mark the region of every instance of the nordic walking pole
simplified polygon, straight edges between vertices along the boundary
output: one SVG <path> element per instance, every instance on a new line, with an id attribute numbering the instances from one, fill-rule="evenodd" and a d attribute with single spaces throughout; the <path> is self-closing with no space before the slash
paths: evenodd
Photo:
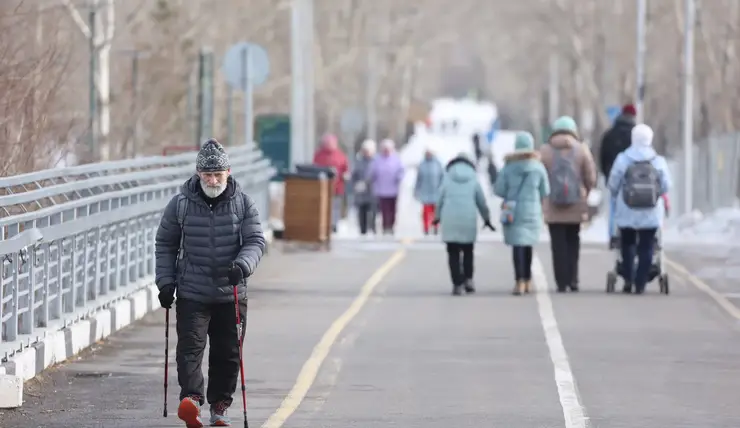
<path id="1" fill-rule="evenodd" d="M 241 379 L 241 386 L 243 405 L 244 428 L 248 428 L 246 393 L 246 389 L 244 372 L 243 357 L 242 325 L 240 317 L 238 293 L 237 289 L 239 284 L 235 284 L 233 287 L 233 291 L 235 306 L 237 336 L 239 347 L 239 360 Z"/>
<path id="2" fill-rule="evenodd" d="M 165 318 L 165 352 L 164 375 L 164 396 L 163 417 L 168 417 L 167 408 L 167 402 L 168 380 L 168 365 L 169 360 L 168 356 L 169 344 L 169 329 L 170 309 L 166 307 Z"/>

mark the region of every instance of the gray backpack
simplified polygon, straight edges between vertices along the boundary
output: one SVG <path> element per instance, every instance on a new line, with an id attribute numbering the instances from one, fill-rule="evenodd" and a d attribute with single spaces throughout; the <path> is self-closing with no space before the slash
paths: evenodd
<path id="1" fill-rule="evenodd" d="M 560 150 L 554 149 L 553 162 L 549 175 L 549 179 L 551 191 L 549 198 L 550 203 L 557 206 L 568 206 L 577 203 L 581 200 L 581 185 L 582 181 L 580 171 L 577 164 L 577 147 L 573 147 L 569 150 Z"/>
<path id="2" fill-rule="evenodd" d="M 623 180 L 623 185 L 622 192 L 624 203 L 629 207 L 635 209 L 649 209 L 655 207 L 660 197 L 660 172 L 652 164 L 653 158 L 647 160 L 634 162 L 627 168 Z"/>

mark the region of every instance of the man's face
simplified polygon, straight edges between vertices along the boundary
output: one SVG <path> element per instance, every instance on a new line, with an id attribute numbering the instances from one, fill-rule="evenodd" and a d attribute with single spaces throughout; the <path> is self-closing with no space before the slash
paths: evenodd
<path id="1" fill-rule="evenodd" d="M 226 189 L 227 179 L 230 174 L 230 169 L 225 171 L 207 172 L 198 172 L 201 180 L 201 186 L 206 196 L 213 198 L 217 197 Z"/>

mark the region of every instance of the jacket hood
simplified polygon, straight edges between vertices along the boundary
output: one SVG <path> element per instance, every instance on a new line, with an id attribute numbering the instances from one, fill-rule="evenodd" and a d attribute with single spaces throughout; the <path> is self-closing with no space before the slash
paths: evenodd
<path id="1" fill-rule="evenodd" d="M 530 171 L 536 169 L 538 164 L 540 164 L 540 156 L 539 152 L 533 151 L 523 151 L 519 152 L 514 152 L 509 154 L 505 156 L 505 161 L 507 165 L 516 165 L 516 168 L 524 172 Z"/>
<path id="2" fill-rule="evenodd" d="M 181 193 L 188 198 L 195 201 L 203 201 L 203 197 L 201 196 L 200 185 L 200 178 L 198 174 L 195 174 L 185 182 L 181 187 Z M 232 199 L 236 194 L 241 192 L 241 188 L 237 181 L 231 175 L 227 179 L 227 186 L 223 193 L 224 199 Z"/>
<path id="3" fill-rule="evenodd" d="M 447 174 L 450 178 L 452 180 L 459 183 L 464 183 L 473 180 L 477 180 L 477 172 L 474 164 L 469 160 L 463 157 L 456 157 L 447 164 L 446 168 Z"/>
<path id="4" fill-rule="evenodd" d="M 656 156 L 656 153 L 652 146 L 653 132 L 649 126 L 643 124 L 639 124 L 632 129 L 631 136 L 631 145 L 625 152 L 628 157 L 635 160 L 644 160 Z"/>
<path id="5" fill-rule="evenodd" d="M 574 135 L 564 132 L 558 132 L 551 136 L 548 142 L 551 146 L 555 148 L 560 149 L 571 147 L 581 144 Z"/>

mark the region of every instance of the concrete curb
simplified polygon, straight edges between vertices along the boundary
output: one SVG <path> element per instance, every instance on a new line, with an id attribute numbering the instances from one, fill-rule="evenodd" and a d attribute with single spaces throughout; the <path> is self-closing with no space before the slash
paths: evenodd
<path id="1" fill-rule="evenodd" d="M 15 354 L 0 366 L 0 408 L 11 408 L 20 407 L 23 403 L 23 383 L 35 377 L 50 366 L 66 361 L 92 345 L 140 319 L 150 312 L 159 308 L 158 291 L 156 285 L 149 285 L 112 304 L 107 308 L 94 312 L 89 316 L 62 329 L 51 333 L 29 347 Z"/>
<path id="2" fill-rule="evenodd" d="M 161 307 L 158 298 L 159 291 L 155 284 L 150 284 L 117 301 L 113 302 L 106 308 L 94 312 L 85 318 L 62 329 L 50 333 L 30 346 L 16 353 L 0 366 L 0 408 L 17 408 L 23 405 L 23 383 L 33 378 L 51 366 L 66 361 L 92 345 L 140 319 L 149 313 Z M 273 235 L 269 229 L 265 229 L 265 236 L 268 244 L 265 252 L 267 256 L 273 241 Z"/>

